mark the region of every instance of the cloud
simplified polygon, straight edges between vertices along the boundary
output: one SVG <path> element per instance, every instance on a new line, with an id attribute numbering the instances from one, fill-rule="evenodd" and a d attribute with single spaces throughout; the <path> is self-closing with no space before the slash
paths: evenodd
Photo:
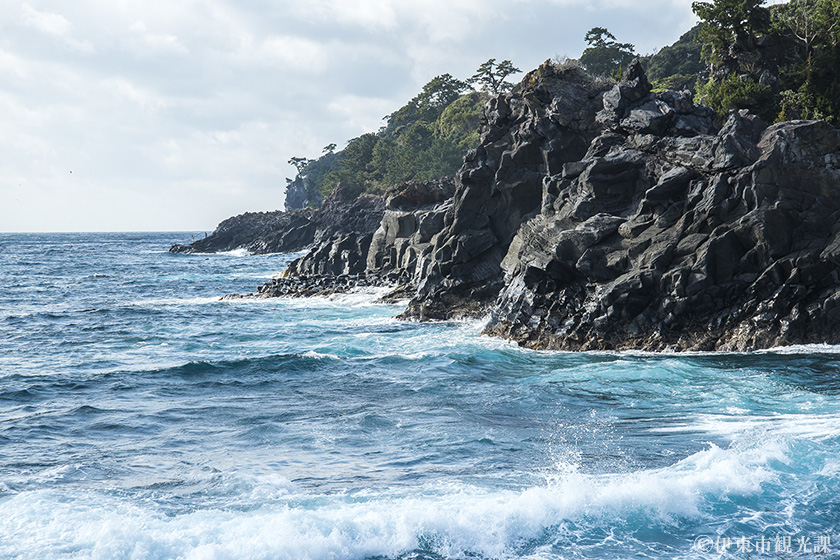
<path id="1" fill-rule="evenodd" d="M 358 0 L 351 2 L 344 0 L 310 0 L 306 2 L 296 3 L 295 11 L 298 16 L 305 21 L 312 21 L 321 24 L 330 24 L 334 23 L 340 26 L 360 27 L 370 31 L 394 30 L 398 24 L 395 6 L 399 4 L 391 0 Z"/>
<path id="2" fill-rule="evenodd" d="M 465 79 L 487 58 L 510 59 L 526 72 L 554 54 L 580 55 L 585 31 L 597 25 L 608 27 L 621 41 L 635 43 L 640 53 L 671 43 L 694 22 L 689 0 L 413 0 L 309 0 L 179 0 L 107 0 L 7 0 L 0 16 L 0 116 L 4 124 L 0 152 L 0 230 L 210 229 L 227 216 L 247 210 L 275 209 L 282 205 L 284 178 L 294 172 L 285 162 L 292 156 L 316 157 L 329 142 L 340 144 L 367 131 L 376 132 L 383 116 L 399 108 L 433 77 L 446 72 Z"/>
<path id="3" fill-rule="evenodd" d="M 40 12 L 25 4 L 22 8 L 21 18 L 24 24 L 48 34 L 63 37 L 67 35 L 71 26 L 69 21 L 63 16 L 59 14 L 46 12 Z"/>
<path id="4" fill-rule="evenodd" d="M 21 8 L 20 21 L 24 25 L 61 40 L 65 45 L 74 50 L 85 53 L 93 52 L 94 48 L 92 44 L 85 40 L 79 40 L 72 36 L 72 25 L 63 15 L 51 12 L 42 12 L 34 9 L 26 3 Z"/>
<path id="5" fill-rule="evenodd" d="M 188 54 L 188 49 L 180 40 L 177 36 L 170 34 L 163 33 L 157 34 L 149 31 L 146 22 L 142 20 L 138 20 L 130 26 L 130 31 L 134 32 L 149 54 L 169 54 L 184 55 Z"/>
<path id="6" fill-rule="evenodd" d="M 290 69 L 312 73 L 320 73 L 325 69 L 328 63 L 327 56 L 327 49 L 324 45 L 302 37 L 286 36 L 271 36 L 262 40 L 257 51 L 257 60 L 267 64 L 276 65 L 283 69 Z"/>

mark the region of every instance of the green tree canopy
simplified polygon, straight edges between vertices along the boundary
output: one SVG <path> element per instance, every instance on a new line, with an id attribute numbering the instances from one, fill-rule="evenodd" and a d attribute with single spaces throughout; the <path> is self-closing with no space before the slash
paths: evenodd
<path id="1" fill-rule="evenodd" d="M 513 84 L 507 81 L 508 76 L 521 72 L 521 70 L 515 67 L 510 60 L 506 60 L 496 63 L 496 58 L 492 58 L 480 65 L 475 74 L 466 81 L 470 84 L 478 84 L 481 90 L 493 94 L 497 94 L 512 90 Z"/>
<path id="2" fill-rule="evenodd" d="M 672 45 L 664 47 L 652 56 L 648 60 L 647 74 L 649 79 L 655 88 L 678 90 L 688 89 L 695 93 L 698 79 L 705 81 L 707 66 L 701 59 L 702 47 L 699 37 L 699 26 L 696 26 L 680 37 L 678 41 Z"/>
<path id="3" fill-rule="evenodd" d="M 385 118 L 388 124 L 378 132 L 365 134 L 350 141 L 343 150 L 335 151 L 336 145 L 331 143 L 323 149 L 321 157 L 312 160 L 302 157 L 295 157 L 288 161 L 299 171 L 295 180 L 287 180 L 287 195 L 291 192 L 296 203 L 317 204 L 332 192 L 339 181 L 352 193 L 381 192 L 390 187 L 409 180 L 432 180 L 453 175 L 459 168 L 467 151 L 477 145 L 480 116 L 488 95 L 472 90 L 466 83 L 447 73 L 431 79 L 417 95 L 401 108 Z"/>
<path id="4" fill-rule="evenodd" d="M 589 46 L 582 53 L 580 61 L 589 72 L 597 75 L 609 77 L 617 73 L 631 62 L 637 56 L 634 49 L 634 45 L 629 43 L 620 43 L 616 41 L 616 37 L 605 28 L 601 27 L 594 27 L 586 33 L 585 39 Z"/>
<path id="5" fill-rule="evenodd" d="M 393 134 L 402 126 L 420 119 L 428 121 L 434 121 L 446 107 L 471 88 L 466 82 L 459 80 L 447 73 L 435 77 L 423 86 L 422 91 L 401 108 L 395 112 L 385 117 L 387 122 L 386 133 Z"/>
<path id="6" fill-rule="evenodd" d="M 770 12 L 762 6 L 767 0 L 714 0 L 714 2 L 694 1 L 691 8 L 701 21 L 701 38 L 709 47 L 704 53 L 706 60 L 714 64 L 722 64 L 731 68 L 737 61 L 735 55 L 739 52 L 749 51 L 754 48 L 756 36 L 768 30 L 770 23 Z"/>

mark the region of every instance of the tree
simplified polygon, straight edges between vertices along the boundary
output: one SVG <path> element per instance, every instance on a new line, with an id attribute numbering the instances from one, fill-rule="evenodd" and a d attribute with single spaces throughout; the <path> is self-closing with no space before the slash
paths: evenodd
<path id="1" fill-rule="evenodd" d="M 585 39 L 589 46 L 582 53 L 580 61 L 590 73 L 608 77 L 618 73 L 621 69 L 625 67 L 637 56 L 634 50 L 634 45 L 629 43 L 620 43 L 616 41 L 616 37 L 603 27 L 594 27 L 586 33 Z"/>
<path id="2" fill-rule="evenodd" d="M 678 90 L 688 89 L 695 93 L 697 80 L 706 81 L 706 75 L 707 65 L 703 63 L 701 58 L 702 46 L 699 37 L 699 26 L 696 26 L 683 35 L 672 45 L 663 48 L 650 57 L 646 71 L 649 79 L 655 88 Z"/>
<path id="3" fill-rule="evenodd" d="M 722 64 L 730 70 L 737 70 L 737 53 L 754 50 L 756 35 L 769 29 L 770 13 L 763 5 L 766 0 L 714 0 L 714 2 L 694 1 L 691 8 L 701 21 L 701 38 L 709 47 L 704 53 L 706 60 L 713 64 Z"/>
<path id="4" fill-rule="evenodd" d="M 416 103 L 420 108 L 427 107 L 437 109 L 443 109 L 462 95 L 466 91 L 470 89 L 467 83 L 457 79 L 447 73 L 435 77 L 424 85 L 423 89 L 419 95 L 415 97 Z"/>
<path id="5" fill-rule="evenodd" d="M 322 153 L 325 154 L 333 153 L 335 150 L 337 146 L 337 144 L 333 143 L 329 144 L 323 148 Z"/>
<path id="6" fill-rule="evenodd" d="M 288 160 L 288 163 L 294 167 L 297 171 L 298 175 L 302 175 L 305 169 L 308 165 L 314 161 L 309 159 L 305 157 L 293 157 Z"/>
<path id="7" fill-rule="evenodd" d="M 447 73 L 435 77 L 423 86 L 422 91 L 401 108 L 385 118 L 389 123 L 384 132 L 388 134 L 395 134 L 399 127 L 417 120 L 434 121 L 447 106 L 460 97 L 462 93 L 470 89 L 467 83 L 457 79 Z"/>
<path id="8" fill-rule="evenodd" d="M 513 84 L 506 81 L 507 76 L 522 72 L 512 64 L 510 60 L 505 60 L 497 64 L 495 58 L 492 58 L 480 65 L 475 74 L 466 81 L 470 84 L 479 84 L 481 89 L 493 94 L 497 94 L 512 90 Z"/>
<path id="9" fill-rule="evenodd" d="M 795 62 L 790 64 L 782 86 L 779 120 L 800 118 L 825 120 L 836 123 L 840 116 L 840 0 L 792 0 L 786 4 L 774 8 L 773 13 L 775 32 L 790 40 Z"/>

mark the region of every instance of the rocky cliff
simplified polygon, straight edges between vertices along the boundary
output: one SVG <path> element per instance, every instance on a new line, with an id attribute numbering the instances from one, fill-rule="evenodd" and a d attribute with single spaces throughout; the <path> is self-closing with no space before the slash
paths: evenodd
<path id="1" fill-rule="evenodd" d="M 769 127 L 748 113 L 734 112 L 718 131 L 711 111 L 693 104 L 687 93 L 653 93 L 639 65 L 629 67 L 626 81 L 576 104 L 574 133 L 562 126 L 553 110 L 563 99 L 541 100 L 543 109 L 525 108 L 529 94 L 497 98 L 489 111 L 490 129 L 459 175 L 461 180 L 416 297 L 405 314 L 410 317 L 444 317 L 483 311 L 493 297 L 487 332 L 533 347 L 559 349 L 714 349 L 739 350 L 806 342 L 840 342 L 840 260 L 840 131 L 822 122 L 787 122 Z M 509 114 L 502 106 L 520 108 L 505 134 L 492 133 L 493 124 Z M 473 308 L 462 303 L 482 281 L 485 292 L 473 298 Z M 529 158 L 513 157 L 526 144 L 532 150 Z M 572 96 L 587 90 L 572 79 Z M 574 147 L 559 152 L 552 150 L 557 141 Z M 498 158 L 481 157 L 489 147 L 501 154 Z M 577 142 L 592 136 L 584 151 Z M 457 226 L 461 215 L 468 225 Z M 570 90 L 553 89 L 562 96 Z"/>
<path id="2" fill-rule="evenodd" d="M 371 234 L 380 224 L 384 210 L 384 201 L 382 197 L 368 196 L 352 197 L 351 189 L 338 185 L 333 193 L 318 209 L 306 208 L 284 212 L 280 211 L 247 213 L 230 218 L 220 223 L 212 234 L 205 238 L 186 245 L 173 245 L 169 252 L 182 253 L 211 253 L 243 249 L 254 254 L 261 254 L 299 251 L 311 245 L 320 245 L 337 236 L 344 234 Z"/>
<path id="3" fill-rule="evenodd" d="M 575 68 L 559 69 L 548 62 L 524 78 L 518 92 L 494 97 L 486 107 L 479 146 L 467 155 L 455 183 L 409 184 L 389 194 L 377 230 L 336 233 L 290 267 L 285 278 L 259 288 L 262 294 L 289 295 L 346 289 L 356 284 L 402 284 L 401 295 L 415 294 L 402 317 L 418 320 L 490 315 L 486 333 L 511 339 L 525 346 L 554 349 L 743 350 L 798 343 L 840 342 L 840 131 L 821 121 L 795 121 L 769 126 L 745 111 L 731 113 L 723 123 L 710 109 L 694 104 L 688 92 L 653 92 L 639 64 L 632 64 L 619 85 L 593 80 Z"/>

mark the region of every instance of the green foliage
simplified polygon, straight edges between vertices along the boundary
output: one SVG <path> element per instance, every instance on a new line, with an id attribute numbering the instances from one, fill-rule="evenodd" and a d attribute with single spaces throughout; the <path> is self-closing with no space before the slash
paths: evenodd
<path id="1" fill-rule="evenodd" d="M 782 120 L 795 118 L 820 119 L 837 124 L 840 120 L 840 0 L 794 0 L 765 9 L 761 0 L 717 0 L 713 3 L 693 2 L 693 9 L 702 20 L 700 38 L 704 45 L 704 57 L 711 63 L 713 80 L 705 87 L 708 103 L 719 112 L 730 106 L 746 106 L 764 118 Z"/>
<path id="2" fill-rule="evenodd" d="M 647 75 L 655 89 L 680 91 L 686 89 L 696 93 L 696 83 L 699 77 L 702 80 L 707 68 L 701 59 L 702 45 L 699 38 L 700 26 L 696 26 L 681 36 L 677 42 L 670 46 L 665 47 L 649 58 L 647 69 Z"/>
<path id="3" fill-rule="evenodd" d="M 823 98 L 821 98 L 808 91 L 798 91 L 786 90 L 781 92 L 781 107 L 778 115 L 775 121 L 779 122 L 798 119 L 813 120 L 826 120 L 831 110 L 830 104 Z"/>
<path id="4" fill-rule="evenodd" d="M 373 157 L 373 151 L 377 141 L 377 136 L 372 133 L 368 133 L 351 140 L 342 152 L 342 156 L 337 166 L 333 166 L 324 176 L 322 181 L 318 188 L 319 193 L 325 197 L 331 193 L 339 182 L 346 185 L 360 193 L 364 187 L 367 168 Z"/>
<path id="5" fill-rule="evenodd" d="M 811 53 L 814 47 L 818 47 L 826 43 L 837 42 L 840 31 L 840 0 L 792 0 L 785 4 L 775 7 L 772 13 L 774 28 L 778 33 L 788 31 L 797 41 L 801 50 L 802 58 L 806 59 Z"/>
<path id="6" fill-rule="evenodd" d="M 470 84 L 479 84 L 481 90 L 493 94 L 497 94 L 512 90 L 515 85 L 506 81 L 507 77 L 514 74 L 522 72 L 512 64 L 510 60 L 505 60 L 497 64 L 495 58 L 491 58 L 480 66 L 475 74 L 466 81 Z"/>
<path id="7" fill-rule="evenodd" d="M 703 53 L 705 59 L 712 64 L 721 65 L 730 69 L 736 61 L 735 55 L 740 51 L 748 51 L 754 48 L 756 36 L 768 30 L 770 26 L 770 12 L 762 6 L 767 0 L 716 0 L 712 2 L 696 1 L 692 3 L 692 10 L 701 19 L 700 38 L 707 47 Z"/>
<path id="8" fill-rule="evenodd" d="M 335 152 L 335 143 L 325 147 L 320 158 L 312 160 L 300 157 L 292 158 L 289 162 L 299 171 L 295 181 L 287 180 L 290 185 L 304 185 L 306 200 L 318 202 L 331 193 L 339 182 L 357 194 L 365 192 L 377 193 L 408 180 L 431 180 L 453 175 L 458 170 L 467 151 L 477 145 L 479 122 L 487 94 L 475 91 L 463 92 L 470 89 L 466 83 L 446 74 L 436 77 L 424 86 L 422 91 L 404 106 L 386 117 L 387 125 L 377 133 L 365 134 L 350 141 L 343 150 Z"/>
<path id="9" fill-rule="evenodd" d="M 433 122 L 447 106 L 460 97 L 462 93 L 471 89 L 467 83 L 456 79 L 447 73 L 434 78 L 424 86 L 422 91 L 399 110 L 386 117 L 388 124 L 386 128 L 386 134 L 395 134 L 400 127 L 421 120 Z"/>
<path id="10" fill-rule="evenodd" d="M 615 36 L 610 33 L 606 28 L 596 27 L 586 33 L 585 39 L 589 45 L 582 53 L 580 61 L 589 73 L 605 77 L 620 77 L 625 67 L 637 56 L 634 50 L 634 45 L 629 43 L 618 43 Z"/>
<path id="11" fill-rule="evenodd" d="M 760 84 L 750 77 L 744 76 L 730 75 L 718 82 L 709 81 L 700 93 L 706 95 L 706 103 L 724 117 L 732 109 L 746 109 L 766 120 L 772 120 L 774 113 L 771 90 L 767 87 Z"/>
<path id="12" fill-rule="evenodd" d="M 436 123 L 436 134 L 439 138 L 456 143 L 464 153 L 477 144 L 479 137 L 479 124 L 482 111 L 488 95 L 478 92 L 472 92 L 456 99 L 442 112 Z"/>

